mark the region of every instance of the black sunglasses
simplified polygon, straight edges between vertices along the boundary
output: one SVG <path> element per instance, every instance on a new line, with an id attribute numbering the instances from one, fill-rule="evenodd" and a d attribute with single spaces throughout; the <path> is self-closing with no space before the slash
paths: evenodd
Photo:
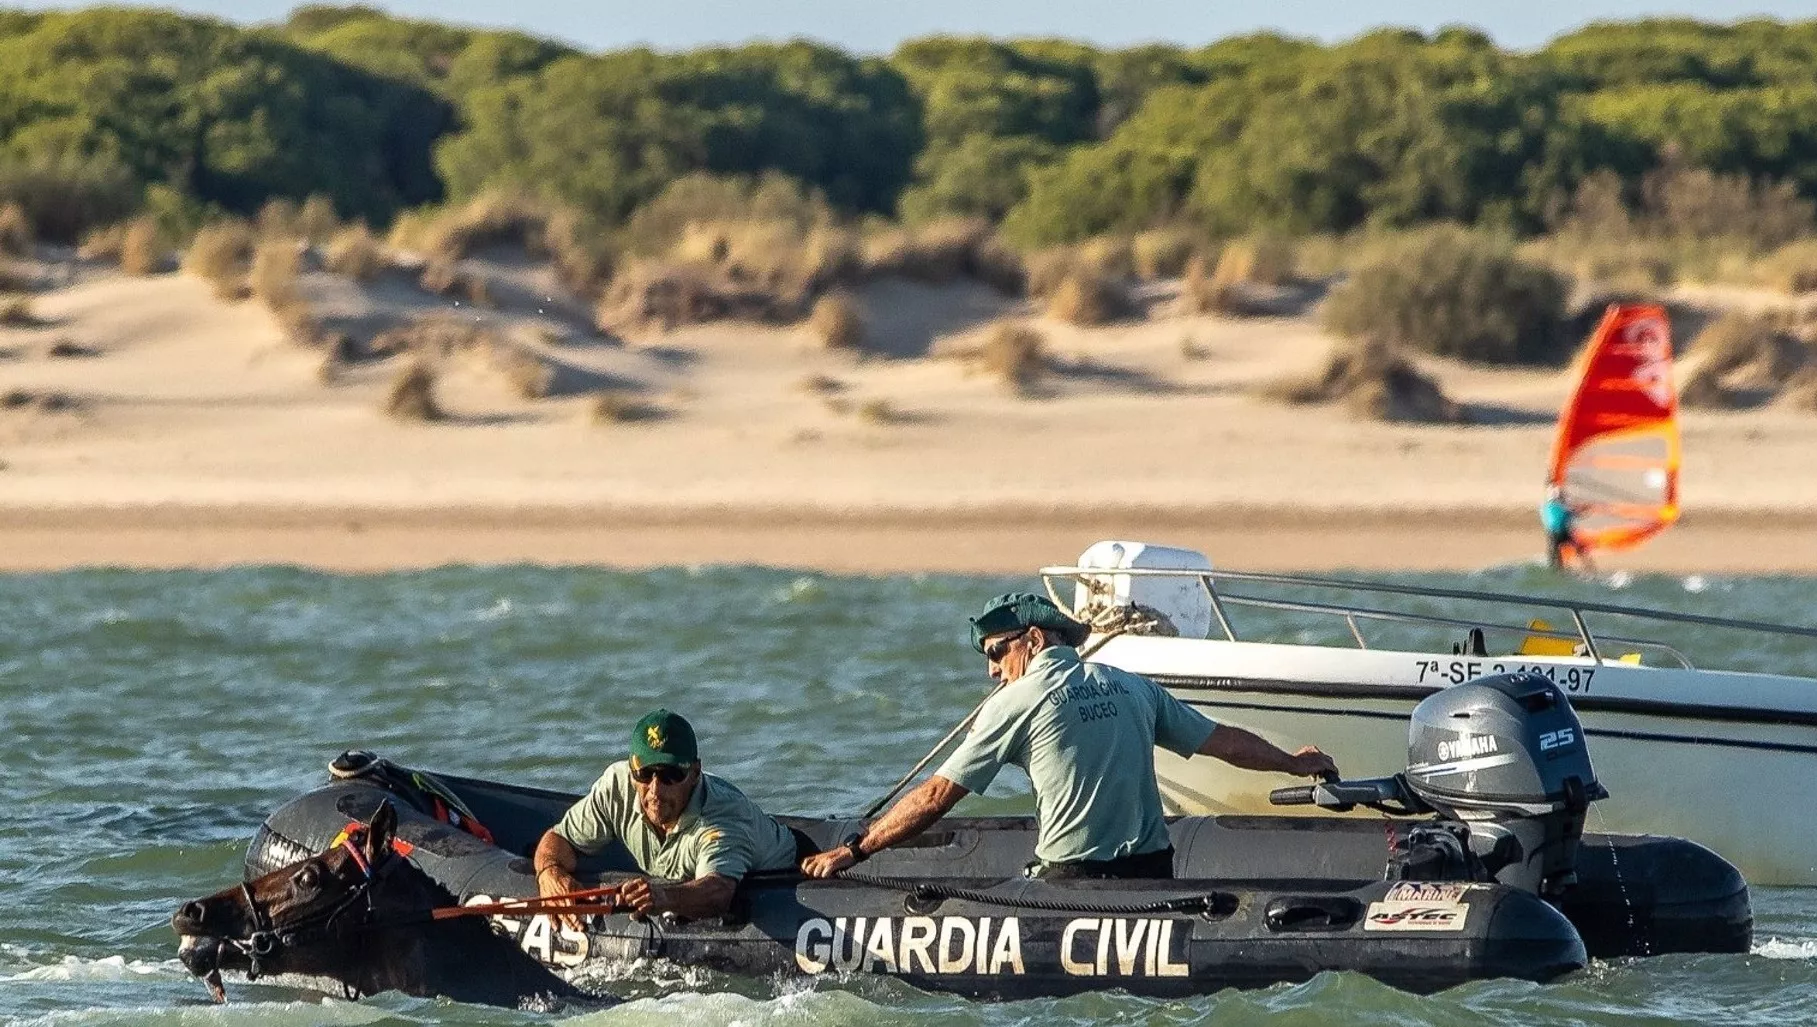
<path id="1" fill-rule="evenodd" d="M 984 654 L 991 663 L 1000 662 L 1008 653 L 1011 646 L 1016 642 L 1024 638 L 1027 634 L 1026 630 L 1009 637 L 1001 639 L 991 644 L 984 649 Z"/>
<path id="2" fill-rule="evenodd" d="M 649 765 L 633 769 L 630 774 L 639 784 L 647 784 L 656 779 L 666 785 L 676 784 L 686 779 L 691 770 L 691 766 L 664 765 Z"/>

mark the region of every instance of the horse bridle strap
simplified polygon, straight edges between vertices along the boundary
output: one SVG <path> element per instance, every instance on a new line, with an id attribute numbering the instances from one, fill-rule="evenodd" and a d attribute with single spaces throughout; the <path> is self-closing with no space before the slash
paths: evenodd
<path id="1" fill-rule="evenodd" d="M 280 948 L 323 938 L 330 938 L 382 926 L 370 922 L 373 911 L 372 892 L 375 881 L 389 872 L 396 861 L 387 851 L 376 863 L 367 858 L 351 838 L 341 838 L 339 845 L 348 852 L 362 872 L 362 880 L 347 897 L 322 914 L 310 917 L 281 932 L 275 929 L 268 911 L 256 898 L 249 882 L 242 882 L 241 890 L 252 919 L 254 930 L 244 939 L 222 939 L 242 950 L 249 960 L 248 979 L 257 979 L 262 973 L 260 961 L 275 954 Z M 360 899 L 366 899 L 367 918 L 359 923 L 336 923 Z"/>

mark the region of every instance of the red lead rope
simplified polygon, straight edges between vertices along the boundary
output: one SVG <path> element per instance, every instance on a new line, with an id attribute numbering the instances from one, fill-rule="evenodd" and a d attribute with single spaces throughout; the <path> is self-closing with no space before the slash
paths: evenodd
<path id="1" fill-rule="evenodd" d="M 431 917 L 436 920 L 467 916 L 612 913 L 619 908 L 616 900 L 619 890 L 619 886 L 607 886 L 550 896 L 507 900 L 491 903 L 444 907 L 431 910 Z"/>

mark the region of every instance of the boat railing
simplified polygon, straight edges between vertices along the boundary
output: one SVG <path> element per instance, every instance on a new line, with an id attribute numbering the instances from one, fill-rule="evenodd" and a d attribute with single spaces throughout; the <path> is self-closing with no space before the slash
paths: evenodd
<path id="1" fill-rule="evenodd" d="M 1101 592 L 1109 579 L 1121 576 L 1194 579 L 1205 593 L 1218 629 L 1228 641 L 1263 641 L 1238 637 L 1226 607 L 1243 607 L 1341 617 L 1359 648 L 1370 649 L 1360 622 L 1382 622 L 1515 632 L 1527 636 L 1564 640 L 1595 663 L 1604 663 L 1603 646 L 1661 654 L 1686 669 L 1693 668 L 1690 659 L 1676 647 L 1662 641 L 1591 632 L 1590 615 L 1617 616 L 1668 624 L 1688 624 L 1796 638 L 1817 638 L 1817 629 L 1580 600 L 1476 590 L 1258 572 L 1186 569 L 1050 566 L 1039 571 L 1049 596 L 1065 609 L 1073 605 L 1058 593 L 1056 581 L 1068 581 Z M 1555 610 L 1571 617 L 1572 631 L 1535 624 L 1487 623 L 1480 619 L 1342 603 L 1260 596 L 1227 591 L 1218 583 L 1232 581 L 1375 594 L 1486 603 Z"/>

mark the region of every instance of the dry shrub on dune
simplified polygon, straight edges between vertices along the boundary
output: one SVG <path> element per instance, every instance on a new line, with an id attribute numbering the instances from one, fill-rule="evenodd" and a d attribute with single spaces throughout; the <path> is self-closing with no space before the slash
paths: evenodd
<path id="1" fill-rule="evenodd" d="M 546 398 L 552 394 L 556 378 L 555 368 L 540 356 L 502 338 L 495 337 L 490 340 L 488 356 L 489 363 L 502 377 L 516 395 L 523 399 L 532 400 Z"/>
<path id="2" fill-rule="evenodd" d="M 523 191 L 501 188 L 489 190 L 461 205 L 444 211 L 429 225 L 422 243 L 426 254 L 431 260 L 458 261 L 490 246 L 513 245 L 532 253 L 544 253 L 544 237 L 551 211 L 548 205 Z"/>
<path id="3" fill-rule="evenodd" d="M 419 359 L 434 362 L 460 354 L 475 352 L 489 354 L 501 346 L 510 345 L 490 326 L 440 312 L 433 312 L 380 332 L 366 346 L 369 356 L 380 358 L 409 354 Z"/>
<path id="4" fill-rule="evenodd" d="M 1290 244 L 1272 237 L 1258 237 L 1233 241 L 1222 248 L 1214 265 L 1209 265 L 1205 257 L 1195 255 L 1188 262 L 1182 279 L 1181 303 L 1187 313 L 1242 316 L 1257 312 L 1249 291 L 1252 287 L 1273 287 L 1291 282 L 1294 271 L 1294 253 Z"/>
<path id="5" fill-rule="evenodd" d="M 137 276 L 151 275 L 163 269 L 166 255 L 163 231 L 151 216 L 142 215 L 131 220 L 94 230 L 84 237 L 77 251 L 81 259 L 115 263 L 127 274 Z"/>
<path id="6" fill-rule="evenodd" d="M 1326 300 L 1323 310 L 1325 325 L 1336 334 L 1355 339 L 1376 339 L 1397 347 L 1475 362 L 1497 364 L 1546 362 L 1559 356 L 1567 338 L 1562 330 L 1568 283 L 1553 270 L 1521 259 L 1508 239 L 1489 233 L 1444 226 L 1410 234 L 1360 268 Z"/>
<path id="7" fill-rule="evenodd" d="M 627 390 L 605 390 L 594 395 L 588 406 L 588 417 L 591 423 L 603 426 L 607 425 L 633 423 L 652 420 L 663 415 L 661 409 L 643 399 L 635 393 Z"/>
<path id="8" fill-rule="evenodd" d="M 1129 301 L 1121 283 L 1106 275 L 1081 268 L 1074 270 L 1063 279 L 1048 300 L 1047 311 L 1049 316 L 1074 325 L 1089 326 L 1109 323 L 1127 314 Z"/>
<path id="9" fill-rule="evenodd" d="M 436 375 L 432 368 L 423 360 L 413 360 L 401 368 L 388 387 L 383 407 L 387 415 L 399 420 L 421 422 L 441 421 L 446 415 L 439 405 L 434 394 Z"/>
<path id="10" fill-rule="evenodd" d="M 899 277 L 932 284 L 944 284 L 955 280 L 965 273 L 973 246 L 990 231 L 986 224 L 969 220 L 943 220 L 915 228 L 892 228 L 868 237 L 864 243 L 864 261 L 869 274 L 880 277 Z"/>
<path id="11" fill-rule="evenodd" d="M 120 244 L 118 255 L 120 269 L 129 275 L 146 276 L 157 273 L 165 268 L 165 250 L 164 235 L 156 220 L 148 216 L 140 216 L 127 223 Z"/>
<path id="12" fill-rule="evenodd" d="M 327 196 L 317 193 L 309 196 L 299 210 L 294 223 L 295 233 L 313 245 L 323 244 L 335 235 L 341 227 L 341 222 L 334 204 Z"/>
<path id="13" fill-rule="evenodd" d="M 1090 238 L 1078 244 L 1073 250 L 1076 267 L 1089 270 L 1101 276 L 1116 279 L 1126 279 L 1137 274 L 1131 239 L 1117 235 L 1104 235 Z"/>
<path id="14" fill-rule="evenodd" d="M 1775 389 L 1806 361 L 1806 348 L 1771 316 L 1731 311 L 1710 322 L 1686 348 L 1686 361 L 1693 373 L 1748 389 Z"/>
<path id="15" fill-rule="evenodd" d="M 865 326 L 855 298 L 846 292 L 834 292 L 821 297 L 816 302 L 809 319 L 810 332 L 828 349 L 851 351 L 861 349 L 865 341 Z"/>
<path id="16" fill-rule="evenodd" d="M 1026 278 L 1020 257 L 999 238 L 989 223 L 979 219 L 945 219 L 910 228 L 892 228 L 869 235 L 863 242 L 863 273 L 869 277 L 898 277 L 931 284 L 945 284 L 969 276 L 1009 296 L 1021 293 Z"/>
<path id="17" fill-rule="evenodd" d="M 1004 322 L 994 326 L 986 336 L 974 359 L 978 367 L 1018 393 L 1026 391 L 1048 367 L 1044 338 L 1038 330 L 1024 323 Z"/>
<path id="18" fill-rule="evenodd" d="M 1339 344 L 1330 354 L 1324 366 L 1310 377 L 1287 379 L 1263 387 L 1259 393 L 1265 398 L 1294 405 L 1340 403 L 1354 416 L 1368 420 L 1423 423 L 1461 423 L 1467 419 L 1461 407 L 1445 395 L 1441 387 L 1394 350 L 1392 346 L 1376 339 Z"/>
<path id="19" fill-rule="evenodd" d="M 563 284 L 577 295 L 587 299 L 595 298 L 610 281 L 615 271 L 617 256 L 615 246 L 604 234 L 587 228 L 581 215 L 569 208 L 560 207 L 551 212 L 545 224 L 543 242 Z"/>
<path id="20" fill-rule="evenodd" d="M 385 266 L 385 257 L 379 241 L 362 221 L 349 226 L 336 233 L 327 245 L 324 265 L 330 272 L 362 282 L 369 282 L 376 278 Z"/>
<path id="21" fill-rule="evenodd" d="M 570 208 L 545 201 L 520 190 L 501 188 L 488 191 L 461 205 L 436 211 L 409 211 L 394 221 L 388 240 L 393 248 L 420 252 L 429 264 L 451 265 L 492 246 L 514 246 L 533 256 L 550 257 L 563 284 L 584 298 L 594 298 L 612 276 L 615 264 L 612 244 L 603 233 L 588 229 L 586 218 Z"/>
<path id="22" fill-rule="evenodd" d="M 489 288 L 484 277 L 459 267 L 455 262 L 437 257 L 430 261 L 421 274 L 419 284 L 425 290 L 440 296 L 466 302 L 479 307 L 492 307 L 493 303 Z"/>
<path id="23" fill-rule="evenodd" d="M 254 217 L 253 228 L 256 235 L 262 240 L 295 239 L 299 234 L 297 227 L 299 208 L 294 201 L 286 197 L 276 197 L 266 201 Z"/>
<path id="24" fill-rule="evenodd" d="M 1240 283 L 1267 286 L 1278 286 L 1288 284 L 1293 280 L 1295 269 L 1295 254 L 1292 242 L 1280 236 L 1261 235 L 1230 241 L 1220 252 L 1214 277 Z"/>
<path id="25" fill-rule="evenodd" d="M 261 242 L 254 251 L 248 282 L 252 294 L 274 311 L 302 302 L 299 278 L 301 270 L 301 253 L 297 243 L 288 239 Z"/>
<path id="26" fill-rule="evenodd" d="M 1115 237 L 1100 237 L 1072 246 L 1056 246 L 1035 252 L 1023 260 L 1025 293 L 1032 298 L 1051 300 L 1074 280 L 1111 283 L 1120 289 L 1122 281 L 1134 273 L 1133 251 L 1129 241 Z"/>
<path id="27" fill-rule="evenodd" d="M 860 420 L 873 425 L 885 426 L 899 423 L 907 419 L 907 415 L 887 399 L 879 397 L 864 401 L 856 407 L 855 414 Z"/>
<path id="28" fill-rule="evenodd" d="M 35 327 L 41 322 L 34 312 L 30 298 L 21 296 L 0 296 L 0 326 L 11 327 Z"/>
<path id="29" fill-rule="evenodd" d="M 847 386 L 844 382 L 836 378 L 823 374 L 814 373 L 804 376 L 795 383 L 796 390 L 822 396 L 833 395 L 845 390 Z"/>
<path id="30" fill-rule="evenodd" d="M 299 242 L 289 238 L 279 238 L 260 243 L 255 250 L 248 282 L 252 292 L 273 314 L 288 340 L 299 346 L 313 346 L 318 340 L 318 327 L 312 311 L 302 293 L 300 282 L 302 251 Z"/>
<path id="31" fill-rule="evenodd" d="M 685 325 L 723 320 L 794 321 L 803 314 L 798 300 L 777 295 L 767 289 L 731 281 L 721 269 L 712 265 L 645 260 L 633 263 L 614 278 L 595 308 L 596 325 L 603 331 L 638 330 L 655 326 L 667 331 Z"/>
<path id="32" fill-rule="evenodd" d="M 1216 270 L 1208 272 L 1205 259 L 1196 255 L 1189 262 L 1182 277 L 1180 297 L 1183 311 L 1190 314 L 1218 314 L 1233 315 L 1242 313 L 1245 308 L 1238 282 Z M 1221 260 L 1217 266 L 1220 271 L 1225 265 Z"/>
<path id="33" fill-rule="evenodd" d="M 243 299 L 247 293 L 245 268 L 252 255 L 254 239 L 251 229 L 242 222 L 221 222 L 205 226 L 196 234 L 183 258 L 182 269 L 212 284 L 217 297 L 224 300 Z"/>
<path id="34" fill-rule="evenodd" d="M 1129 247 L 1133 272 L 1142 279 L 1153 280 L 1178 277 L 1183 274 L 1190 261 L 1202 252 L 1206 241 L 1197 233 L 1186 228 L 1168 227 L 1147 230 L 1136 235 L 1130 242 Z"/>
<path id="35" fill-rule="evenodd" d="M 35 243 L 35 235 L 31 223 L 24 210 L 18 203 L 8 203 L 0 207 L 0 255 L 27 257 L 32 255 Z"/>

